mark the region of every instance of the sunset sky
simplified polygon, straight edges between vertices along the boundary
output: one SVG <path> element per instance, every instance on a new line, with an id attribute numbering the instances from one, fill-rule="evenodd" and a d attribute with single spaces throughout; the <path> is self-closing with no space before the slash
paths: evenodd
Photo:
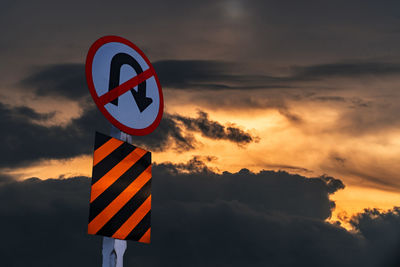
<path id="1" fill-rule="evenodd" d="M 227 245 L 238 266 L 291 266 L 295 262 L 309 266 L 324 266 L 317 259 L 311 263 L 296 254 L 322 253 L 327 260 L 338 246 L 346 251 L 332 266 L 351 266 L 359 258 L 366 259 L 371 247 L 377 256 L 362 266 L 400 266 L 400 197 L 400 90 L 400 4 L 396 1 L 247 1 L 241 0 L 207 1 L 155 1 L 24 1 L 1 1 L 0 18 L 3 28 L 0 44 L 1 71 L 0 94 L 1 153 L 0 199 L 16 204 L 15 209 L 26 210 L 35 226 L 35 211 L 46 214 L 43 204 L 34 205 L 22 200 L 13 202 L 20 195 L 50 203 L 57 197 L 50 193 L 38 196 L 34 194 L 55 185 L 66 196 L 73 194 L 70 183 L 82 183 L 80 211 L 83 230 L 87 217 L 88 179 L 91 175 L 94 132 L 98 131 L 109 134 L 111 126 L 94 105 L 87 87 L 84 68 L 87 51 L 94 41 L 105 35 L 118 35 L 130 40 L 142 49 L 154 66 L 162 85 L 165 103 L 164 116 L 158 130 L 145 137 L 133 137 L 133 143 L 152 151 L 153 161 L 157 167 L 153 175 L 154 191 L 154 205 L 158 204 L 156 192 L 161 192 L 159 214 L 165 214 L 171 206 L 176 216 L 184 210 L 188 221 L 202 220 L 197 211 L 211 218 L 221 209 L 236 220 L 224 228 L 230 233 L 244 234 L 234 225 L 246 222 L 249 229 L 264 219 L 263 225 L 279 225 L 282 235 L 261 234 L 254 243 L 268 243 L 269 238 L 283 241 L 273 251 L 268 249 L 236 255 L 233 251 L 253 246 L 252 240 L 244 240 L 244 245 Z M 150 266 L 233 266 L 233 261 L 214 255 L 203 239 L 198 243 L 189 230 L 182 230 L 174 245 L 178 249 L 185 236 L 190 239 L 185 260 L 171 259 L 165 254 L 151 261 Z M 342 238 L 336 243 L 335 238 L 293 237 L 296 226 L 317 236 L 324 236 L 325 227 Z M 310 243 L 322 247 L 320 252 L 294 250 L 284 242 Z M 10 223 L 26 213 L 14 213 L 12 204 L 0 208 Z M 130 262 L 146 263 L 145 257 L 137 259 L 137 253 L 128 249 Z M 32 252 L 31 257 L 42 264 L 30 266 L 53 266 Z M 369 239 L 368 231 L 381 234 L 382 240 Z M 73 215 L 75 201 L 64 200 L 71 206 L 65 209 Z M 89 254 L 100 258 L 100 244 Z M 213 264 L 201 258 L 202 253 L 210 253 Z M 178 189 L 192 191 L 193 199 L 181 193 Z M 150 251 L 133 245 L 145 255 L 155 255 Z M 178 230 L 168 220 L 169 234 Z M 194 231 L 212 231 L 203 225 Z M 378 244 L 391 245 L 381 252 Z M 315 205 L 316 216 L 307 213 Z M 245 190 L 236 196 L 236 186 Z M 380 232 L 391 228 L 398 230 L 390 233 Z M 314 186 L 314 181 L 320 181 L 325 186 Z M 298 202 L 300 206 L 290 207 L 291 201 Z M 219 237 L 215 242 L 230 243 Z M 265 251 L 276 256 L 263 257 Z M 22 260 L 14 266 L 26 266 Z M 166 239 L 172 237 L 159 230 Z M 196 199 L 203 191 L 207 196 Z M 157 187 L 157 172 L 161 181 Z"/>

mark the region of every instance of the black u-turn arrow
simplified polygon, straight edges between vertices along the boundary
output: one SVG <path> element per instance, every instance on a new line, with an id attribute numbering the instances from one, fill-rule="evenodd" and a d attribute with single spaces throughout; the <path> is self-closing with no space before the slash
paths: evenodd
<path id="1" fill-rule="evenodd" d="M 119 53 L 114 55 L 111 61 L 109 83 L 109 87 L 108 92 L 120 85 L 120 73 L 122 65 L 126 64 L 132 67 L 135 71 L 138 76 L 143 70 L 137 61 L 133 57 L 128 54 L 124 53 Z M 142 112 L 153 102 L 152 98 L 146 97 L 146 80 L 138 85 L 138 91 L 134 90 L 133 88 L 130 90 L 135 100 L 140 112 Z M 118 97 L 110 102 L 118 107 Z"/>

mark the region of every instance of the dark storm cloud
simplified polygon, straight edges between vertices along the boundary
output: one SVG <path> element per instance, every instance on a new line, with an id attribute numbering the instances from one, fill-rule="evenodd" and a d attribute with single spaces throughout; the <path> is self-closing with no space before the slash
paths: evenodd
<path id="1" fill-rule="evenodd" d="M 338 63 L 322 64 L 307 66 L 297 67 L 292 67 L 293 76 L 289 78 L 295 81 L 310 80 L 326 78 L 335 77 L 357 77 L 369 75 L 387 75 L 400 74 L 400 64 L 380 62 L 354 62 L 342 63 Z"/>
<path id="2" fill-rule="evenodd" d="M 2 216 L 2 224 L 9 229 L 2 231 L 3 241 L 1 247 L 2 255 L 14 256 L 5 260 L 2 265 L 9 266 L 101 266 L 101 260 L 99 254 L 101 243 L 99 239 L 89 237 L 85 235 L 87 227 L 87 214 L 90 180 L 86 178 L 76 178 L 64 180 L 49 180 L 43 181 L 37 178 L 32 178 L 21 182 L 14 182 L 0 187 L 0 212 Z"/>
<path id="3" fill-rule="evenodd" d="M 291 87 L 288 85 L 281 85 L 278 83 L 285 80 L 278 77 L 263 75 L 253 75 L 245 74 L 246 66 L 237 63 L 212 60 L 163 60 L 154 63 L 154 67 L 159 77 L 161 84 L 167 88 L 184 89 L 188 90 L 193 89 L 218 90 L 231 89 L 238 89 L 236 90 L 246 89 L 286 88 Z"/>
<path id="4" fill-rule="evenodd" d="M 216 199 L 231 201 L 238 201 L 260 211 L 267 210 L 271 212 L 284 213 L 312 218 L 323 219 L 330 217 L 331 211 L 334 207 L 334 202 L 329 200 L 329 195 L 344 187 L 343 183 L 339 180 L 331 177 L 308 178 L 298 175 L 292 175 L 282 171 L 277 172 L 271 171 L 263 171 L 257 174 L 253 173 L 247 169 L 243 169 L 237 173 L 224 172 L 221 176 L 211 170 L 201 161 L 195 158 L 185 164 L 171 164 L 165 163 L 158 165 L 153 174 L 160 177 L 167 176 L 168 179 L 160 179 L 159 186 L 164 189 L 159 193 L 161 198 L 168 198 L 172 195 L 174 200 L 182 202 L 212 202 Z M 181 172 L 185 170 L 190 172 L 187 174 Z"/>
<path id="5" fill-rule="evenodd" d="M 244 169 L 237 173 L 215 174 L 199 161 L 195 164 L 204 166 L 189 173 L 180 172 L 194 163 L 190 161 L 185 167 L 165 164 L 153 166 L 152 242 L 149 246 L 128 241 L 128 249 L 124 257 L 125 265 L 168 266 L 365 266 L 378 267 L 398 259 L 398 253 L 393 250 L 380 250 L 370 253 L 370 246 L 378 245 L 370 230 L 379 231 L 381 239 L 391 238 L 389 230 L 384 223 L 376 224 L 372 216 L 370 220 L 372 227 L 360 220 L 353 222 L 367 235 L 353 234 L 338 226 L 324 222 L 323 218 L 330 215 L 333 205 L 329 198 L 330 194 L 343 187 L 340 180 L 324 177 L 310 179 L 282 172 L 272 172 L 264 171 L 256 174 Z M 87 224 L 90 180 L 84 177 L 42 180 L 36 178 L 0 185 L 0 211 L 4 218 L 0 223 L 4 230 L 3 237 L 7 242 L 0 243 L 1 251 L 7 256 L 2 259 L 5 266 L 52 266 L 55 261 L 58 266 L 99 266 L 101 259 L 101 237 L 86 235 Z M 399 225 L 398 213 L 394 218 L 385 220 L 395 227 Z"/>
<path id="6" fill-rule="evenodd" d="M 373 263 L 377 266 L 400 266 L 400 207 L 396 207 L 391 210 L 385 212 L 375 209 L 367 209 L 362 213 L 352 218 L 351 223 L 366 239 L 373 241 L 369 243 L 369 249 L 373 252 L 376 257 Z"/>
<path id="7" fill-rule="evenodd" d="M 167 60 L 155 62 L 154 66 L 159 76 L 160 80 L 164 86 L 179 89 L 186 89 L 199 88 L 216 90 L 223 89 L 242 89 L 295 88 L 302 82 L 318 81 L 323 79 L 332 78 L 357 78 L 363 76 L 397 75 L 400 74 L 400 64 L 380 62 L 353 62 L 321 64 L 305 66 L 288 66 L 289 74 L 281 76 L 265 75 L 250 75 L 246 74 L 246 66 L 240 67 L 238 63 L 232 63 L 213 61 L 187 60 Z"/>
<path id="8" fill-rule="evenodd" d="M 25 106 L 18 106 L 20 107 L 15 107 L 11 109 L 12 114 L 10 114 L 11 116 L 15 118 L 30 119 L 34 121 L 46 121 L 53 118 L 56 114 L 55 112 L 45 113 L 39 113 L 30 108 L 29 108 Z"/>
<path id="9" fill-rule="evenodd" d="M 323 95 L 317 96 L 313 96 L 316 94 L 309 96 L 297 97 L 299 98 L 294 100 L 299 101 L 304 99 L 322 103 L 333 104 L 342 108 L 346 114 L 344 117 L 349 117 L 349 113 L 356 112 L 354 113 L 364 112 L 368 110 L 364 108 L 373 108 L 373 107 L 376 103 L 370 100 L 363 99 L 359 97 L 352 97 L 330 96 Z M 360 109 L 363 108 L 364 110 Z"/>
<path id="10" fill-rule="evenodd" d="M 74 119 L 66 126 L 46 126 L 35 123 L 32 119 L 42 118 L 43 115 L 37 113 L 33 110 L 26 107 L 9 107 L 0 103 L 0 127 L 5 130 L 0 133 L 2 152 L 0 156 L 0 167 L 22 166 L 43 159 L 63 159 L 86 154 L 91 154 L 93 149 L 94 132 L 99 131 L 108 134 L 110 131 L 110 125 L 97 109 L 93 105 L 84 111 L 81 117 Z M 182 131 L 168 115 L 165 115 L 158 129 L 144 138 L 134 138 L 134 142 L 157 151 L 165 149 L 173 143 L 177 148 L 185 150 L 193 149 L 195 141 L 191 135 L 184 135 Z"/>
<path id="11" fill-rule="evenodd" d="M 21 84 L 34 92 L 38 97 L 45 96 L 63 96 L 75 100 L 80 98 L 89 96 L 85 76 L 85 68 L 83 64 L 58 64 L 56 65 L 50 65 L 37 70 L 21 81 Z"/>
<path id="12" fill-rule="evenodd" d="M 228 89 L 228 86 L 221 84 L 210 84 L 210 81 L 221 82 L 231 77 L 227 71 L 229 65 L 226 63 L 217 61 L 195 60 L 166 60 L 162 61 L 154 62 L 154 67 L 158 75 L 162 85 L 167 87 L 182 88 L 189 88 L 198 85 L 200 85 L 203 81 L 204 87 L 213 87 L 223 89 Z"/>
<path id="13" fill-rule="evenodd" d="M 210 120 L 208 114 L 202 111 L 198 111 L 198 118 L 193 118 L 177 115 L 172 116 L 178 121 L 182 123 L 187 129 L 191 131 L 196 131 L 200 132 L 203 136 L 214 139 L 228 140 L 235 143 L 241 145 L 256 141 L 259 138 L 254 137 L 250 134 L 238 128 L 233 125 L 224 126 L 219 123 L 215 121 Z"/>
<path id="14" fill-rule="evenodd" d="M 324 102 L 345 102 L 346 100 L 346 98 L 339 96 L 320 96 L 316 97 L 313 97 L 312 100 Z"/>
<path id="15" fill-rule="evenodd" d="M 242 90 L 246 89 L 293 88 L 298 88 L 302 82 L 318 81 L 324 79 L 330 78 L 357 77 L 363 76 L 400 74 L 400 64 L 379 62 L 362 62 L 334 63 L 304 66 L 288 66 L 289 74 L 281 76 L 265 75 L 252 75 L 246 74 L 246 66 L 241 67 L 238 63 L 208 60 L 165 60 L 155 62 L 154 65 L 162 86 L 166 88 L 185 89 L 204 89 L 209 90 L 232 89 Z M 26 89 L 33 90 L 37 96 L 62 96 L 75 100 L 88 96 L 88 92 L 86 84 L 84 64 L 56 64 L 41 68 L 32 73 L 20 82 Z M 317 100 L 335 100 L 340 101 L 339 97 L 325 97 Z"/>
<path id="16" fill-rule="evenodd" d="M 361 98 L 357 97 L 353 97 L 349 98 L 338 96 L 326 96 L 322 95 L 323 96 L 312 96 L 306 97 L 313 101 L 330 103 L 335 103 L 339 104 L 346 103 L 348 104 L 347 107 L 353 109 L 363 108 L 367 108 L 373 106 L 373 102 L 371 101 L 367 101 Z"/>
<path id="17" fill-rule="evenodd" d="M 0 174 L 0 186 L 6 183 L 14 182 L 15 181 L 13 177 L 13 176 L 8 175 L 4 174 Z"/>
<path id="18" fill-rule="evenodd" d="M 210 156 L 192 156 L 194 157 L 187 162 L 185 163 L 177 163 L 175 164 L 166 162 L 161 164 L 156 165 L 166 170 L 169 174 L 174 175 L 175 175 L 186 172 L 193 173 L 200 173 L 209 174 L 213 173 L 213 170 L 208 167 L 205 163 L 206 162 L 210 162 L 217 159 L 216 157 Z"/>
<path id="19" fill-rule="evenodd" d="M 28 108 L 8 107 L 0 103 L 0 126 L 2 130 L 0 136 L 2 151 L 0 158 L 0 166 L 4 167 L 21 166 L 25 164 L 42 159 L 54 159 L 67 158 L 82 154 L 89 154 L 92 149 L 92 140 L 94 133 L 87 130 L 91 128 L 101 129 L 100 125 L 104 124 L 104 119 L 99 116 L 94 109 L 85 112 L 81 118 L 75 119 L 67 127 L 57 126 L 51 126 L 47 127 L 42 125 L 37 124 L 31 119 L 43 116 Z"/>
<path id="20" fill-rule="evenodd" d="M 236 75 L 231 73 L 237 66 L 237 64 L 220 61 L 204 60 L 166 60 L 164 61 L 158 61 L 153 64 L 162 86 L 166 88 L 190 89 L 195 88 L 199 88 L 216 90 L 223 89 L 256 89 L 273 87 L 280 88 L 280 84 L 266 84 L 266 81 L 273 82 L 280 82 L 280 78 L 266 76 L 248 75 L 243 74 L 243 68 L 240 68 L 241 71 Z M 28 76 L 22 80 L 20 84 L 26 89 L 31 90 L 38 96 L 62 96 L 73 100 L 77 100 L 88 95 L 88 91 L 86 83 L 84 64 L 55 64 L 36 69 Z"/>
<path id="21" fill-rule="evenodd" d="M 70 123 L 65 126 L 49 126 L 39 125 L 35 121 L 42 121 L 50 118 L 55 114 L 40 114 L 27 107 L 10 107 L 0 103 L 0 127 L 5 130 L 0 133 L 0 142 L 2 149 L 0 156 L 0 167 L 22 166 L 44 159 L 64 159 L 85 154 L 92 154 L 94 132 L 99 131 L 106 134 L 110 133 L 110 125 L 92 103 L 88 107 L 79 118 L 72 119 Z M 240 145 L 248 144 L 256 139 L 251 135 L 232 125 L 225 127 L 215 121 L 208 120 L 208 117 L 194 119 L 187 117 L 186 120 L 195 122 L 191 128 L 182 126 L 177 122 L 180 116 L 165 114 L 158 128 L 149 135 L 133 137 L 133 143 L 153 151 L 163 151 L 170 148 L 179 151 L 193 150 L 199 144 L 191 132 L 199 132 L 209 138 L 225 139 Z"/>

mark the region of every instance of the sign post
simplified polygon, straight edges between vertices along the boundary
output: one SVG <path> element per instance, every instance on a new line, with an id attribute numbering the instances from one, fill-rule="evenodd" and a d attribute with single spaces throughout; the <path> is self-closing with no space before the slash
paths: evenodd
<path id="1" fill-rule="evenodd" d="M 131 145 L 125 145 L 121 143 L 132 143 L 132 135 L 146 135 L 154 131 L 161 121 L 163 110 L 163 97 L 160 83 L 152 65 L 143 52 L 135 45 L 126 39 L 116 36 L 106 36 L 95 41 L 89 50 L 86 61 L 86 77 L 90 93 L 98 108 L 112 125 L 110 137 L 104 136 L 102 141 L 95 140 L 95 145 L 88 234 L 103 235 L 103 267 L 123 267 L 123 256 L 127 246 L 126 238 L 145 243 L 150 243 L 151 183 L 151 156 L 149 152 Z"/>
<path id="2" fill-rule="evenodd" d="M 123 267 L 123 256 L 127 247 L 127 241 L 125 240 L 116 239 L 104 236 L 103 238 L 102 251 L 102 267 Z M 111 128 L 110 135 L 113 137 L 132 144 L 132 136 L 126 134 L 112 126 Z"/>

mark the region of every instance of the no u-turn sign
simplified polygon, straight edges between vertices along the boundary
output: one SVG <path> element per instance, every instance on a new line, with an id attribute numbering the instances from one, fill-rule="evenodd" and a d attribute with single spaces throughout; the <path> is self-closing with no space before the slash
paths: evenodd
<path id="1" fill-rule="evenodd" d="M 148 59 L 142 51 L 135 45 L 131 42 L 123 38 L 115 36 L 106 36 L 99 39 L 90 47 L 86 61 L 86 76 L 89 89 L 92 96 L 97 106 L 106 118 L 116 127 L 126 133 L 134 135 L 145 135 L 151 133 L 160 123 L 163 111 L 163 97 L 160 83 L 153 67 Z"/>

